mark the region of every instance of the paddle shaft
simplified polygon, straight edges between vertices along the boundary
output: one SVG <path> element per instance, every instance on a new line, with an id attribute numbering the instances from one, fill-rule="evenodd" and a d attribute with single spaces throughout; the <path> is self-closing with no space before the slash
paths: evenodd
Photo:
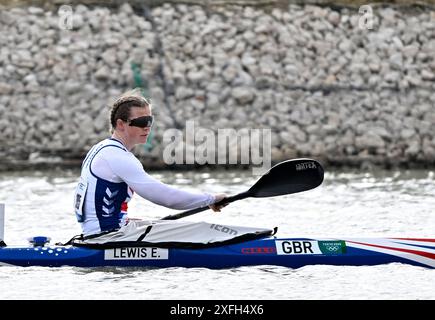
<path id="1" fill-rule="evenodd" d="M 160 220 L 174 220 L 182 218 L 210 209 L 209 206 L 204 206 L 206 207 L 202 207 L 190 210 L 176 214 L 164 217 Z M 216 203 L 215 204 L 215 205 L 219 205 L 226 204 L 249 197 L 250 195 L 249 191 L 246 191 L 233 196 L 226 197 L 226 198 Z"/>

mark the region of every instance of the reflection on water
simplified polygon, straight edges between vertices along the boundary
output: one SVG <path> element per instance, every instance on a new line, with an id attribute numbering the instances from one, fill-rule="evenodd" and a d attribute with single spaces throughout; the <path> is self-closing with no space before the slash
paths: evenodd
<path id="1" fill-rule="evenodd" d="M 1 299 L 11 299 L 208 299 L 435 299 L 435 271 L 396 263 L 387 266 L 361 267 L 307 266 L 296 270 L 272 266 L 244 267 L 220 270 L 175 268 L 157 269 L 107 267 L 103 268 L 39 268 L 0 267 Z M 314 190 L 285 196 L 237 201 L 227 206 L 220 214 L 207 211 L 185 218 L 190 221 L 204 221 L 237 225 L 265 227 L 279 226 L 278 236 L 301 237 L 371 237 L 435 237 L 435 173 L 428 170 L 380 171 L 371 172 L 351 171 L 334 171 L 326 173 L 324 183 Z M 50 236 L 53 243 L 66 241 L 81 231 L 72 212 L 72 197 L 79 170 L 62 171 L 8 172 L 0 174 L 0 202 L 6 203 L 5 241 L 9 244 L 24 244 L 29 236 L 43 235 Z M 201 190 L 214 193 L 238 194 L 250 188 L 258 178 L 249 171 L 212 171 L 201 170 L 194 172 L 157 171 L 151 174 L 166 183 L 190 190 Z M 158 206 L 136 196 L 129 204 L 130 216 L 145 219 L 158 219 L 177 211 Z"/>

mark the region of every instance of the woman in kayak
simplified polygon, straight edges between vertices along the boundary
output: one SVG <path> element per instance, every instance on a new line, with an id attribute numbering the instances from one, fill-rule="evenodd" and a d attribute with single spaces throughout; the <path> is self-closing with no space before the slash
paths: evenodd
<path id="1" fill-rule="evenodd" d="M 145 144 L 153 123 L 152 106 L 138 91 L 134 90 L 124 94 L 115 101 L 111 110 L 110 119 L 112 136 L 94 145 L 87 154 L 82 165 L 81 176 L 75 194 L 75 211 L 78 221 L 81 225 L 84 236 L 113 232 L 130 224 L 129 229 L 135 228 L 127 216 L 127 203 L 134 193 L 156 204 L 175 209 L 184 210 L 207 206 L 218 213 L 223 206 L 214 204 L 225 198 L 225 194 L 194 193 L 178 189 L 163 183 L 150 176 L 145 172 L 141 163 L 131 152 L 134 146 L 138 144 Z"/>

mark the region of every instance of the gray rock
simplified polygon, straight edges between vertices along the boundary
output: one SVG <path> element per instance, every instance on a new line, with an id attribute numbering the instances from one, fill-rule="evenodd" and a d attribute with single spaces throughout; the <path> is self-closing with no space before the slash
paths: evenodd
<path id="1" fill-rule="evenodd" d="M 239 71 L 239 67 L 233 64 L 231 64 L 222 71 L 222 75 L 224 79 L 227 83 L 232 83 L 233 81 L 237 76 Z"/>
<path id="2" fill-rule="evenodd" d="M 184 100 L 184 99 L 192 97 L 194 95 L 194 91 L 190 88 L 179 86 L 176 90 L 176 98 L 179 100 Z"/>
<path id="3" fill-rule="evenodd" d="M 333 11 L 328 14 L 328 20 L 332 25 L 337 26 L 339 25 L 341 18 L 339 13 L 335 11 Z"/>
<path id="4" fill-rule="evenodd" d="M 425 69 L 424 68 L 421 72 L 421 76 L 423 80 L 434 81 L 435 79 L 435 73 L 429 70 Z"/>
<path id="5" fill-rule="evenodd" d="M 187 79 L 193 83 L 199 83 L 205 80 L 206 78 L 206 76 L 204 72 L 202 71 L 190 71 L 187 75 Z"/>
<path id="6" fill-rule="evenodd" d="M 399 70 L 403 68 L 403 58 L 402 53 L 399 52 L 392 55 L 389 60 L 391 65 L 393 69 L 399 69 Z"/>
<path id="7" fill-rule="evenodd" d="M 246 87 L 236 87 L 232 89 L 231 93 L 232 97 L 238 101 L 239 103 L 244 104 L 250 103 L 255 97 L 255 94 L 252 88 Z"/>
<path id="8" fill-rule="evenodd" d="M 120 12 L 122 12 L 128 15 L 130 15 L 134 14 L 133 10 L 130 4 L 128 3 L 123 3 L 119 8 Z"/>
<path id="9" fill-rule="evenodd" d="M 64 86 L 65 93 L 70 94 L 74 93 L 79 92 L 81 91 L 82 87 L 81 83 L 77 82 L 77 81 L 70 80 L 66 82 Z"/>
<path id="10" fill-rule="evenodd" d="M 407 140 L 414 136 L 416 133 L 417 132 L 413 129 L 409 128 L 406 128 L 402 130 L 400 136 L 403 140 Z"/>
<path id="11" fill-rule="evenodd" d="M 45 11 L 41 8 L 39 7 L 35 7 L 31 6 L 27 8 L 27 9 L 29 13 L 29 14 L 33 15 L 37 15 L 39 16 L 43 15 Z"/>
<path id="12" fill-rule="evenodd" d="M 0 82 L 0 95 L 7 95 L 12 93 L 13 91 L 13 87 L 10 85 L 6 83 Z"/>
<path id="13" fill-rule="evenodd" d="M 408 146 L 405 151 L 405 155 L 408 156 L 415 156 L 420 152 L 421 148 L 421 144 L 419 140 L 415 140 L 415 139 L 408 142 Z"/>
<path id="14" fill-rule="evenodd" d="M 95 76 L 96 79 L 101 81 L 108 80 L 110 77 L 110 69 L 106 66 L 102 66 L 96 71 Z"/>
<path id="15" fill-rule="evenodd" d="M 339 44 L 338 48 L 343 52 L 346 53 L 350 53 L 348 52 L 353 51 L 354 46 L 352 42 L 347 39 L 342 39 Z"/>
<path id="16" fill-rule="evenodd" d="M 368 132 L 362 136 L 359 136 L 355 138 L 355 147 L 360 150 L 368 148 L 383 148 L 385 147 L 385 143 L 383 139 L 378 135 L 376 133 Z"/>
<path id="17" fill-rule="evenodd" d="M 222 46 L 223 50 L 227 51 L 231 51 L 235 46 L 237 43 L 235 39 L 228 39 L 222 43 Z"/>
<path id="18" fill-rule="evenodd" d="M 219 98 L 219 96 L 211 93 L 207 95 L 206 104 L 207 108 L 209 108 L 218 109 L 220 105 Z"/>
<path id="19" fill-rule="evenodd" d="M 400 80 L 401 76 L 399 72 L 394 71 L 390 71 L 392 72 L 387 73 L 384 78 L 386 82 L 396 83 Z M 410 76 L 409 79 L 411 79 Z"/>

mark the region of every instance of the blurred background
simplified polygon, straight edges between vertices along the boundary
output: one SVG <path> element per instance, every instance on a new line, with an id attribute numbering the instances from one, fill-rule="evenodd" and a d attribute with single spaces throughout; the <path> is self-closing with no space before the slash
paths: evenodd
<path id="1" fill-rule="evenodd" d="M 265 128 L 271 131 L 271 156 L 273 162 L 296 157 L 313 157 L 331 165 L 369 168 L 374 165 L 385 167 L 434 167 L 435 160 L 435 1 L 397 1 L 384 3 L 357 1 L 292 1 L 288 0 L 236 1 L 217 0 L 167 1 L 0 1 L 0 168 L 4 170 L 34 167 L 50 168 L 54 165 L 77 167 L 91 146 L 109 135 L 109 104 L 124 91 L 139 86 L 152 102 L 156 121 L 148 143 L 134 150 L 148 168 L 166 168 L 162 155 L 165 145 L 162 138 L 166 129 L 184 130 L 187 120 L 194 120 L 197 127 L 215 130 L 222 128 Z"/>

